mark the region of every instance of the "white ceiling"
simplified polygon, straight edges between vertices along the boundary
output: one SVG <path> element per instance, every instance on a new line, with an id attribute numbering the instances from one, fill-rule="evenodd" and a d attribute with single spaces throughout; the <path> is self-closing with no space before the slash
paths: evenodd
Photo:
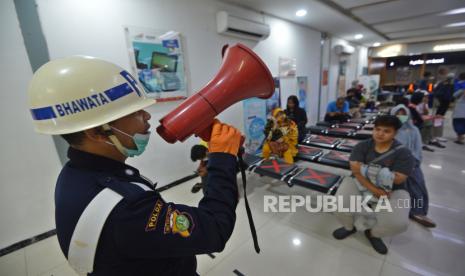
<path id="1" fill-rule="evenodd" d="M 443 13 L 453 9 L 465 8 L 465 0 L 223 0 L 223 2 L 231 3 L 258 11 L 263 12 L 328 33 L 344 39 L 369 46 L 376 42 L 388 42 L 407 41 L 412 42 L 461 37 L 465 36 L 465 26 L 455 27 L 443 27 L 448 24 L 460 22 L 465 22 L 465 13 L 453 15 L 443 15 Z M 304 17 L 296 17 L 295 12 L 299 9 L 306 9 L 309 13 Z M 363 39 L 355 40 L 354 35 L 358 33 L 364 34 Z"/>

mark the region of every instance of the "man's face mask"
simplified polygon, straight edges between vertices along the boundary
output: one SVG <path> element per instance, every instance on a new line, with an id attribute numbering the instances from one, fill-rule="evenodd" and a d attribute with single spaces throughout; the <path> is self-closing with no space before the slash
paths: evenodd
<path id="1" fill-rule="evenodd" d="M 150 136 L 151 132 L 146 133 L 148 134 L 143 134 L 137 133 L 132 136 L 116 128 L 111 126 L 112 129 L 118 131 L 118 132 L 131 138 L 136 146 L 136 149 L 129 149 L 125 147 L 120 143 L 119 144 L 119 145 L 113 143 L 109 143 L 111 144 L 118 148 L 125 156 L 130 157 L 138 156 L 142 154 L 144 152 L 149 141 Z"/>
<path id="2" fill-rule="evenodd" d="M 402 122 L 402 124 L 406 123 L 408 121 L 409 117 L 408 115 L 397 115 L 398 119 Z"/>

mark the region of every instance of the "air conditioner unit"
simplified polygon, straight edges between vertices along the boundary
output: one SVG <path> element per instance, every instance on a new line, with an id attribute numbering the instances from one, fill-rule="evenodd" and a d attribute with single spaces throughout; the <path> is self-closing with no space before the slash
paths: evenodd
<path id="1" fill-rule="evenodd" d="M 248 20 L 234 16 L 224 11 L 217 12 L 217 30 L 220 34 L 238 37 L 257 41 L 265 39 L 269 36 L 270 32 L 270 26 L 265 24 Z"/>
<path id="2" fill-rule="evenodd" d="M 347 45 L 338 45 L 334 46 L 335 53 L 338 55 L 350 55 L 354 53 L 355 52 L 355 48 L 351 46 Z"/>

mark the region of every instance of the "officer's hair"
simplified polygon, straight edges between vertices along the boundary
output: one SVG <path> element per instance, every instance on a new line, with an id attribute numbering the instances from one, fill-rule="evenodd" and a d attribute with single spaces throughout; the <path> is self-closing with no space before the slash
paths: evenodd
<path id="1" fill-rule="evenodd" d="M 66 140 L 69 145 L 82 145 L 82 141 L 83 142 L 85 137 L 85 133 L 82 131 L 73 133 L 66 134 L 62 134 L 61 137 L 65 140 Z"/>
<path id="2" fill-rule="evenodd" d="M 382 126 L 387 127 L 391 127 L 395 129 L 396 131 L 402 127 L 402 122 L 396 117 L 398 116 L 390 115 L 382 115 L 378 117 L 377 117 L 374 122 L 375 127 Z"/>
<path id="3" fill-rule="evenodd" d="M 200 160 L 206 157 L 208 149 L 205 146 L 201 145 L 194 145 L 191 149 L 191 160 L 194 162 L 198 160 Z"/>

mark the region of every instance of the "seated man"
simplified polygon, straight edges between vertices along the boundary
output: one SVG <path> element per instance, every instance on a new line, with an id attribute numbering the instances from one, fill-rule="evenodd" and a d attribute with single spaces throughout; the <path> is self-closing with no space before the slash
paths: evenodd
<path id="1" fill-rule="evenodd" d="M 375 126 L 372 138 L 361 142 L 356 145 L 353 150 L 350 157 L 350 164 L 351 170 L 355 178 L 351 177 L 346 177 L 339 188 L 336 194 L 339 200 L 343 200 L 343 206 L 349 209 L 351 197 L 362 195 L 359 185 L 373 194 L 373 199 L 377 199 L 382 196 L 386 196 L 392 211 L 382 210 L 378 212 L 372 213 L 374 218 L 374 224 L 365 230 L 365 234 L 373 247 L 379 254 L 386 254 L 388 250 L 381 238 L 398 234 L 406 230 L 408 225 L 410 206 L 400 206 L 398 202 L 408 202 L 410 196 L 406 189 L 405 184 L 407 177 L 411 174 L 414 167 L 415 161 L 411 152 L 394 138 L 402 124 L 396 116 L 388 115 L 378 117 L 375 121 Z M 337 239 L 344 239 L 358 230 L 354 227 L 355 218 L 360 217 L 361 213 L 351 212 L 335 212 L 336 216 L 343 226 L 333 232 L 333 236 Z M 386 190 L 379 187 L 386 186 L 373 183 L 373 177 L 368 177 L 367 168 L 366 164 L 370 168 L 378 168 L 384 171 L 388 169 L 392 176 L 391 181 L 392 190 Z M 370 206 L 374 209 L 377 203 L 374 203 Z"/>
<path id="2" fill-rule="evenodd" d="M 287 117 L 282 109 L 276 108 L 273 112 L 273 117 L 269 119 L 265 128 L 265 140 L 262 151 L 263 158 L 268 159 L 272 155 L 276 157 L 283 158 L 286 162 L 290 164 L 294 163 L 294 157 L 298 151 L 296 147 L 298 138 L 298 132 L 297 125 Z"/>
<path id="3" fill-rule="evenodd" d="M 326 114 L 324 120 L 327 122 L 344 122 L 351 118 L 349 111 L 349 104 L 345 99 L 344 97 L 340 97 L 335 101 L 331 102 L 328 104 Z"/>

